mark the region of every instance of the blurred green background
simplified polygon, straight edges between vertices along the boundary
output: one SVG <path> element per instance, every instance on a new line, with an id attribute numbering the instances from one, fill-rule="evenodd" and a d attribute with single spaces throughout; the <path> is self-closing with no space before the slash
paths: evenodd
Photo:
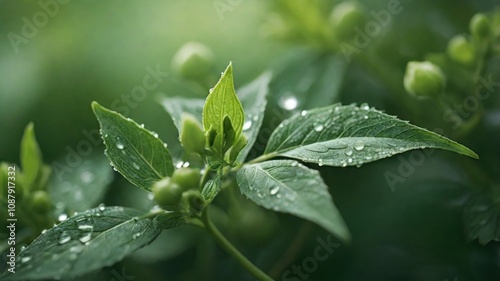
<path id="1" fill-rule="evenodd" d="M 216 57 L 214 75 L 223 70 L 229 61 L 233 62 L 236 87 L 241 86 L 251 81 L 280 57 L 301 44 L 280 41 L 266 36 L 266 23 L 274 1 L 241 1 L 220 17 L 213 5 L 218 1 L 193 0 L 189 1 L 68 1 L 26 41 L 14 47 L 11 32 L 21 35 L 25 17 L 32 21 L 33 15 L 43 9 L 37 1 L 0 1 L 0 160 L 19 164 L 19 144 L 25 125 L 32 120 L 46 164 L 66 156 L 68 147 L 73 148 L 86 137 L 81 132 L 99 128 L 89 104 L 94 100 L 107 107 L 142 83 L 147 66 L 170 74 L 126 115 L 156 132 L 166 142 L 173 145 L 177 140 L 177 131 L 157 99 L 158 94 L 203 97 L 209 90 L 195 87 L 171 72 L 171 59 L 181 45 L 189 41 L 203 42 L 212 49 Z M 462 219 L 463 204 L 470 190 L 476 188 L 479 182 L 467 177 L 457 163 L 471 160 L 441 152 L 435 152 L 438 157 L 433 157 L 394 191 L 388 187 L 383 175 L 385 171 L 396 170 L 400 162 L 397 157 L 366 165 L 361 168 L 321 169 L 327 183 L 331 186 L 334 199 L 353 235 L 353 244 L 339 247 L 307 280 L 500 280 L 500 244 L 494 241 L 485 246 L 466 241 Z M 407 60 L 422 60 L 426 53 L 442 52 L 453 35 L 467 32 L 469 19 L 477 12 L 489 12 L 499 5 L 495 0 L 428 1 L 401 1 L 405 5 L 413 5 L 395 19 L 377 41 L 375 50 L 384 61 L 403 73 Z M 128 275 L 141 280 L 253 280 L 207 236 L 196 233 L 191 238 L 182 230 L 146 251 L 82 280 L 110 280 L 125 268 Z M 317 227 L 307 226 L 300 242 L 295 235 L 305 225 L 299 220 L 280 214 L 280 229 L 268 241 L 253 245 L 239 240 L 239 247 L 266 271 L 281 267 L 275 265 L 290 253 L 290 259 L 285 259 L 286 269 L 310 256 L 317 245 L 316 239 L 328 235 Z M 340 87 L 340 99 L 343 103 L 364 102 L 430 129 L 443 126 L 443 120 L 434 118 L 432 110 L 410 114 L 388 94 L 389 88 L 362 65 L 354 62 L 347 69 Z M 458 140 L 473 149 L 483 158 L 477 168 L 491 172 L 493 182 L 498 185 L 498 170 L 500 131 L 500 96 L 498 88 L 487 104 L 487 117 L 480 124 L 477 132 Z M 137 207 L 142 199 L 148 201 L 145 194 L 133 188 L 117 174 L 105 203 Z M 500 78 L 500 64 L 498 58 L 487 62 L 486 69 Z M 388 1 L 363 1 L 367 9 L 383 9 Z M 171 253 L 172 259 L 153 257 L 163 248 Z M 198 247 L 185 250 L 186 239 L 198 240 Z M 276 107 L 280 97 L 272 96 L 270 106 Z M 327 15 L 335 1 L 326 1 Z M 102 151 L 104 147 L 95 147 L 95 151 Z"/>

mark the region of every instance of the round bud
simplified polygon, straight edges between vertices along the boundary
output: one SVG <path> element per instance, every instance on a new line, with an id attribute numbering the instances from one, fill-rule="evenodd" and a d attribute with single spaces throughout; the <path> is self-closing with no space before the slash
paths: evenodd
<path id="1" fill-rule="evenodd" d="M 363 9 L 360 4 L 350 1 L 346 1 L 348 2 L 343 2 L 335 6 L 332 11 L 329 18 L 330 22 L 334 29 L 335 34 L 339 40 L 344 40 L 349 39 L 353 36 L 355 27 L 360 27 L 365 21 L 365 13 Z"/>
<path id="2" fill-rule="evenodd" d="M 31 201 L 32 207 L 35 211 L 43 214 L 46 213 L 51 210 L 52 207 L 52 203 L 49 195 L 46 191 L 38 190 L 31 194 Z"/>
<path id="3" fill-rule="evenodd" d="M 412 61 L 407 64 L 406 71 L 404 78 L 404 86 L 407 92 L 415 96 L 420 97 L 427 97 L 436 96 L 441 93 L 444 87 L 445 83 L 445 76 L 439 67 L 427 61 L 423 62 Z"/>
<path id="4" fill-rule="evenodd" d="M 177 184 L 181 187 L 183 191 L 191 189 L 197 189 L 199 186 L 201 179 L 201 175 L 199 170 L 197 169 L 185 168 L 180 168 L 176 170 L 175 170 L 172 176 L 172 181 Z"/>
<path id="5" fill-rule="evenodd" d="M 475 54 L 475 50 L 473 46 L 465 37 L 461 35 L 457 35 L 452 38 L 448 43 L 447 52 L 448 55 L 452 60 L 464 65 L 470 65 L 474 62 Z"/>
<path id="6" fill-rule="evenodd" d="M 471 19 L 469 25 L 469 29 L 471 34 L 479 38 L 485 38 L 489 36 L 491 32 L 491 23 L 489 19 L 486 15 L 480 13 L 476 13 Z"/>
<path id="7" fill-rule="evenodd" d="M 201 125 L 199 121 L 193 116 L 191 114 L 183 113 L 182 116 L 181 127 L 180 140 L 181 144 L 186 150 L 186 151 L 200 154 L 204 153 L 205 144 L 206 142 L 206 138 Z"/>
<path id="8" fill-rule="evenodd" d="M 156 203 L 163 208 L 170 209 L 174 206 L 178 204 L 181 198 L 183 190 L 178 184 L 174 182 L 169 178 L 164 178 L 154 184 L 152 190 L 154 197 Z"/>
<path id="9" fill-rule="evenodd" d="M 184 44 L 174 56 L 172 62 L 172 66 L 173 70 L 185 78 L 195 80 L 203 78 L 209 74 L 214 66 L 215 57 L 212 51 L 206 45 L 196 42 L 190 42 L 185 44 Z"/>

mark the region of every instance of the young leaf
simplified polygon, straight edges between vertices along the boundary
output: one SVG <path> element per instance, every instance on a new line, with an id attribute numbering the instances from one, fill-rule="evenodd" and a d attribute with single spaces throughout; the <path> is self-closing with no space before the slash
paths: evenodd
<path id="1" fill-rule="evenodd" d="M 73 211 L 84 211 L 97 206 L 102 200 L 109 185 L 113 178 L 113 173 L 105 156 L 99 153 L 99 155 L 92 155 L 85 159 L 81 164 L 71 171 L 60 171 L 60 174 L 52 177 L 48 189 L 49 194 L 54 202 L 62 202 L 67 210 Z M 54 165 L 54 168 L 57 172 L 57 166 Z"/>
<path id="2" fill-rule="evenodd" d="M 143 128 L 132 120 L 124 117 L 118 113 L 107 109 L 101 106 L 97 103 L 93 102 L 92 107 L 97 118 L 100 124 L 102 137 L 107 148 L 105 152 L 115 168 L 128 180 L 135 185 L 141 188 L 149 191 L 152 187 L 153 183 L 167 176 L 171 176 L 174 170 L 172 162 L 172 157 L 162 141 L 153 133 Z"/>
<path id="3" fill-rule="evenodd" d="M 211 91 L 206 100 L 206 102 L 203 108 L 203 124 L 205 132 L 207 132 L 211 129 L 215 130 L 216 135 L 213 146 L 212 148 L 223 158 L 226 151 L 224 148 L 224 142 L 226 139 L 224 128 L 224 119 L 227 118 L 231 123 L 234 130 L 235 139 L 241 134 L 244 122 L 244 112 L 241 104 L 236 95 L 233 82 L 233 75 L 232 66 L 230 63 L 218 82 Z M 227 144 L 232 146 L 232 143 Z"/>
<path id="4" fill-rule="evenodd" d="M 34 188 L 33 185 L 36 181 L 43 164 L 41 152 L 35 136 L 34 127 L 33 123 L 29 123 L 26 127 L 21 141 L 20 160 L 24 179 L 26 185 L 30 188 Z"/>
<path id="5" fill-rule="evenodd" d="M 183 113 L 188 113 L 197 118 L 202 124 L 202 116 L 203 106 L 205 101 L 201 99 L 191 99 L 179 97 L 169 97 L 160 99 L 160 102 L 166 111 L 168 112 L 172 119 L 180 134 L 182 125 L 181 122 Z"/>
<path id="6" fill-rule="evenodd" d="M 500 241 L 500 203 L 498 199 L 495 200 L 494 193 L 489 193 L 480 194 L 473 196 L 468 202 L 464 212 L 464 221 L 467 238 L 471 241 L 477 239 L 481 244 L 485 245 L 491 241 Z"/>
<path id="7" fill-rule="evenodd" d="M 219 192 L 222 186 L 222 182 L 219 176 L 217 178 L 208 181 L 203 188 L 201 194 L 206 204 L 210 204 L 214 199 Z"/>
<path id="8" fill-rule="evenodd" d="M 1 277 L 8 277 L 8 280 L 15 280 L 70 279 L 113 264 L 121 260 L 126 256 L 138 249 L 152 242 L 160 233 L 163 229 L 176 227 L 185 223 L 186 218 L 166 212 L 153 218 L 140 218 L 145 214 L 133 209 L 118 207 L 100 207 L 76 215 L 47 231 L 37 238 L 24 250 L 18 256 L 18 260 L 15 274 L 6 273 Z"/>
<path id="9" fill-rule="evenodd" d="M 243 163 L 248 155 L 256 140 L 263 121 L 267 102 L 266 97 L 269 91 L 269 84 L 271 77 L 271 73 L 266 72 L 249 84 L 237 91 L 237 94 L 243 106 L 245 114 L 245 122 L 243 126 L 243 133 L 247 139 L 247 144 L 241 151 L 238 156 L 237 161 Z"/>
<path id="10" fill-rule="evenodd" d="M 322 165 L 335 166 L 348 166 L 359 165 L 387 157 L 413 149 L 432 148 L 438 148 L 452 151 L 475 158 L 479 157 L 468 148 L 437 134 L 410 124 L 376 110 L 369 108 L 366 104 L 359 107 L 353 105 L 343 106 L 336 105 L 301 112 L 286 120 L 275 130 L 271 136 L 265 154 L 275 154 Z"/>
<path id="11" fill-rule="evenodd" d="M 309 169 L 293 160 L 277 160 L 244 166 L 237 174 L 237 181 L 242 193 L 257 204 L 265 208 L 294 215 L 314 222 L 322 227 L 340 239 L 346 242 L 350 240 L 350 234 L 339 212 L 335 206 L 329 193 L 328 188 L 317 171 Z"/>

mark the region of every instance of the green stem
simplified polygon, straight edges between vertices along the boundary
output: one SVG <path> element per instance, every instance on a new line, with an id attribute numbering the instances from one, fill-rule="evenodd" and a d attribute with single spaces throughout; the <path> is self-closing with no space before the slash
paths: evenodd
<path id="1" fill-rule="evenodd" d="M 247 164 L 254 164 L 266 161 L 279 155 L 276 153 L 271 153 L 269 154 L 265 154 L 258 157 L 246 163 Z"/>
<path id="2" fill-rule="evenodd" d="M 231 255 L 248 271 L 258 280 L 263 281 L 272 281 L 274 280 L 256 266 L 250 261 L 226 239 L 223 235 L 210 220 L 208 214 L 208 209 L 204 209 L 202 216 L 202 220 L 204 224 L 206 229 L 215 239 L 220 245 L 223 248 Z"/>

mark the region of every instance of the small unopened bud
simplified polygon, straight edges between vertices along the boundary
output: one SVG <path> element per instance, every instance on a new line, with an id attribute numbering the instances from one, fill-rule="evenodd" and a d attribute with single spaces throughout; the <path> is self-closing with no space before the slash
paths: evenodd
<path id="1" fill-rule="evenodd" d="M 407 92 L 415 96 L 420 97 L 429 97 L 436 96 L 441 93 L 445 85 L 445 76 L 440 68 L 428 61 L 422 62 L 411 61 L 407 65 L 406 72 L 404 78 L 404 86 Z"/>

